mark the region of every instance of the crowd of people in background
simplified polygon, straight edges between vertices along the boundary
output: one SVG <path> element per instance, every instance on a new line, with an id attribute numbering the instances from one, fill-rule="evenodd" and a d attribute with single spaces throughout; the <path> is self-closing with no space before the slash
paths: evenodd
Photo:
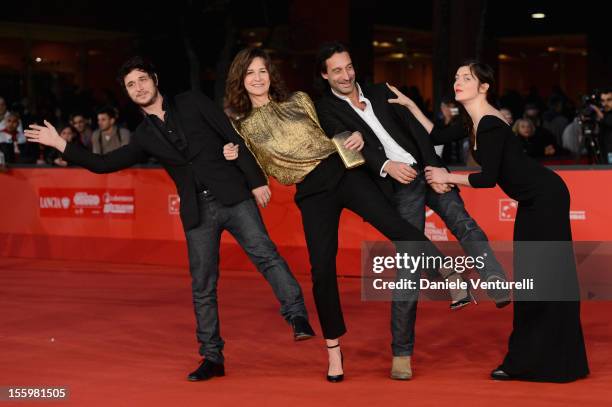
<path id="1" fill-rule="evenodd" d="M 534 90 L 525 98 L 514 92 L 508 92 L 499 99 L 500 110 L 506 120 L 512 127 L 514 133 L 520 138 L 524 151 L 530 156 L 546 163 L 555 164 L 612 164 L 612 89 L 606 89 L 589 98 L 578 107 L 557 88 L 549 98 L 547 104 Z M 448 164 L 473 166 L 473 160 L 469 154 L 468 140 L 446 144 L 441 151 L 441 155 Z M 435 124 L 444 127 L 449 126 L 460 120 L 459 105 L 451 98 L 447 97 L 442 100 L 440 107 L 440 116 Z M 414 101 L 418 104 L 418 98 Z"/>
<path id="2" fill-rule="evenodd" d="M 500 110 L 521 142 L 527 154 L 548 164 L 612 164 L 612 89 L 605 89 L 578 106 L 558 88 L 554 89 L 546 102 L 534 87 L 525 97 L 514 91 L 509 91 L 499 98 Z M 78 111 L 67 112 L 59 106 L 54 108 L 55 125 L 61 129 L 60 133 L 67 141 L 79 143 L 92 152 L 103 155 L 130 142 L 130 127 L 115 103 L 95 109 L 90 105 Z M 29 114 L 21 104 L 5 100 L 0 94 L 0 163 L 11 163 L 45 165 L 64 167 L 70 165 L 54 150 L 27 142 L 23 132 L 30 124 L 38 121 L 36 115 Z M 438 126 L 447 127 L 460 120 L 459 107 L 452 97 L 443 97 L 436 117 L 430 110 L 429 101 L 425 102 L 416 86 L 399 88 L 414 101 Z M 474 166 L 467 139 L 436 147 L 436 151 L 450 166 Z"/>
<path id="3" fill-rule="evenodd" d="M 61 120 L 61 110 L 57 110 L 60 116 L 56 123 L 62 138 L 69 142 L 78 143 L 96 154 L 105 154 L 129 143 L 131 133 L 125 126 L 119 122 L 119 111 L 116 107 L 106 106 L 96 109 L 95 120 L 87 114 L 79 112 L 75 112 L 69 115 L 65 119 Z M 23 129 L 38 121 L 34 115 L 30 115 L 17 105 L 10 109 L 6 100 L 0 96 L 0 161 L 7 163 L 46 165 L 65 167 L 69 165 L 55 149 L 43 147 L 27 141 L 24 135 Z"/>

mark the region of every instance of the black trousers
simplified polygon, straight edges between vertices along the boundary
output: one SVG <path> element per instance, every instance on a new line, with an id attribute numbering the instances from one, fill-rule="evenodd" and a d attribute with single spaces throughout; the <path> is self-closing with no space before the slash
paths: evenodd
<path id="1" fill-rule="evenodd" d="M 423 233 L 406 221 L 402 219 L 394 206 L 385 197 L 364 168 L 346 170 L 334 188 L 295 200 L 301 212 L 306 241 L 310 259 L 313 285 L 313 294 L 324 338 L 335 339 L 343 335 L 346 331 L 338 290 L 336 268 L 336 257 L 338 246 L 338 229 L 341 212 L 345 208 L 354 212 L 362 217 L 392 241 L 428 241 Z M 394 316 L 396 324 L 402 331 L 401 335 L 407 342 L 410 332 L 414 333 L 414 323 L 416 316 L 416 301 L 399 319 Z M 394 329 L 393 336 L 397 335 Z"/>

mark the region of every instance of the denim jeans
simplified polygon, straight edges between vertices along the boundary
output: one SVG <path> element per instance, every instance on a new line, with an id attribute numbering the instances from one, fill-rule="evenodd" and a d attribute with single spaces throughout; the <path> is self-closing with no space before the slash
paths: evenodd
<path id="1" fill-rule="evenodd" d="M 438 194 L 429 187 L 422 171 L 418 170 L 418 175 L 410 184 L 395 183 L 395 188 L 394 202 L 401 217 L 420 230 L 424 231 L 425 221 L 425 205 L 437 213 L 460 243 L 465 252 L 469 255 L 475 257 L 484 255 L 485 268 L 478 271 L 485 280 L 494 275 L 505 278 L 505 274 L 500 264 L 497 260 L 490 246 L 486 235 L 466 210 L 457 188 L 443 194 Z M 410 300 L 392 301 L 392 350 L 394 356 L 407 356 L 412 355 L 415 341 L 415 328 L 417 308 L 417 298 Z"/>
<path id="2" fill-rule="evenodd" d="M 200 194 L 199 205 L 201 220 L 200 225 L 186 232 L 189 257 L 189 264 L 192 281 L 192 294 L 197 327 L 196 335 L 200 345 L 200 355 L 216 363 L 224 363 L 222 351 L 224 342 L 220 335 L 217 299 L 217 283 L 219 276 L 219 252 L 221 235 L 224 229 L 232 234 L 270 285 L 280 304 L 280 313 L 287 321 L 296 316 L 308 317 L 300 286 L 291 273 L 286 262 L 279 254 L 274 244 L 270 239 L 254 200 L 250 199 L 231 206 L 223 206 L 211 194 L 205 195 Z M 248 298 L 239 306 L 248 307 Z"/>

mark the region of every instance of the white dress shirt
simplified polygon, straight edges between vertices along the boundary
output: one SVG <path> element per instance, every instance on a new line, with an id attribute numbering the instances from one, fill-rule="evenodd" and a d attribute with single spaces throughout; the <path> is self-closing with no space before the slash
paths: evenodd
<path id="1" fill-rule="evenodd" d="M 359 101 L 365 103 L 366 106 L 364 110 L 354 106 L 348 97 L 338 93 L 332 88 L 332 92 L 339 98 L 347 102 L 351 107 L 366 123 L 371 129 L 380 141 L 383 146 L 387 159 L 383 164 L 380 170 L 380 177 L 386 177 L 387 173 L 383 169 L 388 161 L 393 161 L 402 162 L 411 165 L 417 163 L 416 159 L 393 139 L 380 122 L 376 116 L 369 100 L 364 95 L 359 85 L 356 83 L 359 96 Z"/>

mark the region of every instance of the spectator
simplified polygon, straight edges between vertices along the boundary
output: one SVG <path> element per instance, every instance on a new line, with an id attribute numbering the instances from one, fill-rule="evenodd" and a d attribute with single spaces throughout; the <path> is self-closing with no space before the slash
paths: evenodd
<path id="1" fill-rule="evenodd" d="M 504 94 L 500 99 L 500 105 L 506 107 L 511 113 L 513 118 L 522 116 L 524 104 L 523 99 L 517 91 L 513 90 L 506 90 Z"/>
<path id="2" fill-rule="evenodd" d="M 525 97 L 525 102 L 529 105 L 535 106 L 535 107 L 540 113 L 545 107 L 544 99 L 540 96 L 539 91 L 537 87 L 532 85 L 529 89 L 528 93 Z M 536 128 L 539 126 L 535 122 Z"/>
<path id="3" fill-rule="evenodd" d="M 612 88 L 610 88 L 605 90 L 601 93 L 600 98 L 602 109 L 594 105 L 592 106 L 596 113 L 596 119 L 599 123 L 599 140 L 601 155 L 601 162 L 605 164 L 612 164 Z"/>
<path id="4" fill-rule="evenodd" d="M 123 146 L 128 144 L 130 140 L 130 133 L 127 129 L 118 127 L 116 123 L 117 117 L 117 113 L 115 109 L 111 108 L 103 108 L 98 112 L 97 117 L 99 128 L 93 132 L 92 139 L 92 150 L 94 154 L 104 155 Z"/>
<path id="5" fill-rule="evenodd" d="M 17 162 L 19 157 L 24 150 L 26 142 L 25 135 L 19 131 L 20 116 L 14 112 L 5 112 L 1 124 L 2 128 L 0 128 L 0 150 L 4 155 L 6 163 L 13 163 Z"/>
<path id="6" fill-rule="evenodd" d="M 78 136 L 82 145 L 90 151 L 92 150 L 92 138 L 93 132 L 90 126 L 89 120 L 81 113 L 76 113 L 71 115 L 70 123 L 78 133 Z"/>
<path id="7" fill-rule="evenodd" d="M 70 164 L 67 161 L 63 160 L 61 153 L 57 150 L 53 148 L 46 149 L 45 160 L 48 164 L 62 167 L 66 167 Z M 69 143 L 73 142 L 80 143 L 79 137 L 79 133 L 76 128 L 70 125 L 66 125 L 60 128 L 59 135 L 65 140 Z"/>
<path id="8" fill-rule="evenodd" d="M 578 115 L 575 119 L 566 126 L 562 134 L 562 146 L 567 150 L 576 156 L 586 155 L 588 152 L 585 146 L 584 135 L 583 137 L 581 126 L 580 118 Z"/>
<path id="9" fill-rule="evenodd" d="M 6 102 L 4 98 L 0 96 L 0 128 L 4 128 L 5 126 L 5 121 L 8 111 L 8 107 Z"/>
<path id="10" fill-rule="evenodd" d="M 536 158 L 540 158 L 544 156 L 551 156 L 555 154 L 556 150 L 554 145 L 547 142 L 539 137 L 536 132 L 536 128 L 534 124 L 530 119 L 523 118 L 518 120 L 514 123 L 513 130 L 516 135 L 520 137 L 525 153 L 530 156 Z"/>
<path id="11" fill-rule="evenodd" d="M 504 107 L 500 109 L 500 112 L 506 121 L 510 126 L 512 126 L 514 122 L 513 115 L 510 109 Z"/>
<path id="12" fill-rule="evenodd" d="M 553 135 L 557 145 L 562 145 L 562 134 L 569 122 L 566 117 L 562 114 L 564 106 L 564 101 L 560 96 L 554 95 L 549 99 L 549 109 L 543 114 L 543 127 Z"/>
<path id="13" fill-rule="evenodd" d="M 0 96 L 0 130 L 1 130 L 7 127 L 6 125 L 6 121 L 9 115 L 8 106 L 4 98 Z M 18 127 L 18 131 L 23 137 L 23 126 L 20 119 L 19 122 Z M 18 113 L 18 110 L 14 109 L 11 110 L 15 113 Z"/>
<path id="14" fill-rule="evenodd" d="M 542 122 L 540 110 L 535 104 L 526 104 L 523 118 L 528 119 L 531 121 L 535 128 L 535 133 L 533 134 L 534 140 L 538 142 L 548 153 L 543 155 L 549 156 L 555 155 L 559 149 L 555 139 L 552 133 L 542 126 Z"/>
<path id="15" fill-rule="evenodd" d="M 469 141 L 468 138 L 452 142 L 442 145 L 444 146 L 435 146 L 436 152 L 447 164 L 454 165 L 465 165 L 469 147 Z M 457 104 L 453 97 L 446 96 L 442 98 L 440 109 L 442 117 L 435 125 L 439 128 L 447 128 L 452 125 L 459 124 L 461 120 Z"/>

